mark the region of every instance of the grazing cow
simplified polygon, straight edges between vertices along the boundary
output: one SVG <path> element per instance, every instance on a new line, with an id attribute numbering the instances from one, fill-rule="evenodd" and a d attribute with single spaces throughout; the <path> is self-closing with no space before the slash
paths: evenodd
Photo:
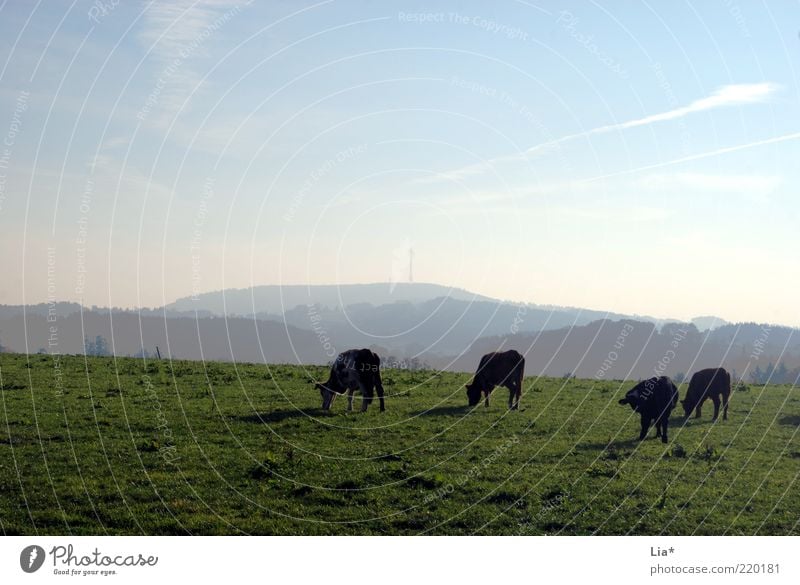
<path id="1" fill-rule="evenodd" d="M 685 415 L 688 418 L 692 410 L 696 409 L 695 418 L 701 417 L 701 408 L 703 403 L 707 398 L 711 399 L 714 405 L 713 421 L 718 418 L 721 396 L 723 407 L 723 420 L 727 420 L 728 404 L 731 388 L 730 374 L 723 368 L 711 368 L 698 371 L 691 378 L 686 396 L 682 403 Z"/>
<path id="2" fill-rule="evenodd" d="M 348 394 L 348 411 L 352 411 L 353 394 L 356 389 L 360 389 L 362 396 L 362 412 L 366 411 L 373 398 L 373 390 L 377 389 L 381 412 L 385 410 L 384 401 L 384 392 L 380 372 L 380 357 L 368 349 L 350 349 L 339 354 L 331 367 L 329 378 L 325 383 L 316 383 L 315 387 L 320 390 L 323 410 L 329 410 L 337 395 Z"/>
<path id="3" fill-rule="evenodd" d="M 466 385 L 468 401 L 470 406 L 475 406 L 480 402 L 481 394 L 485 394 L 485 406 L 489 406 L 489 395 L 496 385 L 504 386 L 509 389 L 509 409 L 517 409 L 520 402 L 525 361 L 523 356 L 515 350 L 509 350 L 504 352 L 492 352 L 483 356 L 471 384 Z"/>
<path id="4" fill-rule="evenodd" d="M 652 422 L 655 421 L 657 431 L 656 436 L 661 438 L 663 443 L 667 443 L 667 432 L 670 413 L 677 404 L 678 400 L 678 389 L 669 377 L 662 376 L 648 379 L 641 382 L 627 392 L 624 399 L 619 400 L 619 405 L 629 404 L 634 411 L 641 414 L 641 429 L 639 440 L 645 439 Z"/>

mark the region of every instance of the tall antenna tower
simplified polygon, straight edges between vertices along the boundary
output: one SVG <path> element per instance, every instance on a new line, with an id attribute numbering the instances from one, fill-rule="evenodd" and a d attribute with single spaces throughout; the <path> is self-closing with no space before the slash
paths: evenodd
<path id="1" fill-rule="evenodd" d="M 413 284 L 413 254 L 414 256 L 413 248 L 409 247 L 409 282 Z"/>

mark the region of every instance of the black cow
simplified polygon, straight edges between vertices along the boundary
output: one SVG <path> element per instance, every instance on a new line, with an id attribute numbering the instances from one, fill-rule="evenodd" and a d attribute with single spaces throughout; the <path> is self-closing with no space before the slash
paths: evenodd
<path id="1" fill-rule="evenodd" d="M 485 406 L 489 406 L 489 395 L 496 385 L 504 386 L 509 389 L 509 409 L 517 409 L 521 396 L 525 362 L 524 357 L 518 352 L 514 350 L 510 350 L 503 352 L 493 352 L 485 355 L 481 358 L 479 366 L 471 384 L 466 385 L 468 401 L 470 406 L 476 406 L 481 398 L 481 394 L 485 394 Z"/>
<path id="2" fill-rule="evenodd" d="M 670 413 L 677 404 L 678 400 L 678 389 L 669 377 L 661 376 L 651 378 L 643 381 L 627 392 L 624 399 L 619 400 L 619 405 L 629 404 L 633 410 L 641 414 L 641 429 L 639 440 L 645 439 L 652 422 L 655 421 L 657 431 L 656 436 L 660 436 L 663 443 L 667 443 L 667 432 Z"/>
<path id="3" fill-rule="evenodd" d="M 692 410 L 695 409 L 695 418 L 701 417 L 701 408 L 703 403 L 707 398 L 711 399 L 714 405 L 713 421 L 718 418 L 721 396 L 723 407 L 723 420 L 727 420 L 728 404 L 731 388 L 730 374 L 723 368 L 708 368 L 696 372 L 691 378 L 686 396 L 682 403 L 685 415 L 688 418 Z"/>
<path id="4" fill-rule="evenodd" d="M 377 389 L 381 412 L 385 410 L 384 401 L 384 392 L 380 372 L 380 357 L 368 349 L 350 349 L 339 354 L 331 367 L 329 378 L 325 383 L 316 383 L 315 387 L 320 390 L 323 410 L 329 410 L 336 396 L 348 393 L 348 411 L 352 411 L 353 394 L 356 389 L 360 389 L 362 396 L 362 412 L 366 411 L 373 398 L 373 390 Z"/>

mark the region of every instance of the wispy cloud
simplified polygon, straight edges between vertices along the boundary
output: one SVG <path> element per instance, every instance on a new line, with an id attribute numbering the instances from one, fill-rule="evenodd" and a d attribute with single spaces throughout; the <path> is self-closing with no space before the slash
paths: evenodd
<path id="1" fill-rule="evenodd" d="M 696 192 L 721 192 L 732 195 L 736 195 L 757 203 L 764 203 L 772 192 L 776 190 L 783 182 L 782 177 L 773 175 L 749 174 L 728 174 L 724 175 L 693 172 L 679 172 L 666 174 L 651 174 L 643 177 L 633 184 L 647 189 L 691 191 Z"/>
<path id="2" fill-rule="evenodd" d="M 551 209 L 551 203 L 557 196 L 583 194 L 606 190 L 602 184 L 579 183 L 568 181 L 560 182 L 544 182 L 532 185 L 495 190 L 473 190 L 467 193 L 455 195 L 445 192 L 428 195 L 425 199 L 440 209 L 432 215 L 484 215 L 488 213 L 515 214 L 525 211 Z"/>
<path id="3" fill-rule="evenodd" d="M 720 148 L 688 156 L 623 170 L 578 180 L 577 183 L 590 183 L 607 179 L 641 172 L 658 168 L 662 168 L 713 157 L 723 154 L 755 148 L 761 146 L 780 143 L 790 141 L 794 141 L 800 139 L 800 132 L 794 132 L 765 139 L 729 147 Z"/>
<path id="4" fill-rule="evenodd" d="M 688 172 L 648 175 L 639 180 L 642 186 L 652 188 L 670 188 L 677 187 L 716 191 L 753 193 L 754 192 L 764 193 L 772 191 L 781 184 L 781 178 L 773 175 L 741 174 L 724 175 Z"/>
<path id="5" fill-rule="evenodd" d="M 771 96 L 779 89 L 780 85 L 768 82 L 762 83 L 725 85 L 708 96 L 694 101 L 687 105 L 664 112 L 616 124 L 602 126 L 583 132 L 567 136 L 530 148 L 525 152 L 529 156 L 552 150 L 555 146 L 578 138 L 649 125 L 660 122 L 678 119 L 694 113 L 702 112 L 724 107 L 744 105 L 766 101 Z"/>
<path id="6" fill-rule="evenodd" d="M 488 171 L 492 168 L 493 163 L 499 162 L 502 158 L 496 158 L 486 161 L 477 163 L 449 171 L 446 171 L 414 179 L 412 182 L 421 184 L 430 183 L 434 183 L 446 181 L 458 182 L 470 176 L 482 174 Z"/>
<path id="7" fill-rule="evenodd" d="M 140 119 L 145 119 L 158 126 L 169 123 L 185 101 L 202 82 L 202 75 L 191 66 L 198 58 L 208 55 L 207 41 L 232 18 L 240 12 L 252 0 L 174 0 L 170 2 L 154 2 L 148 8 L 139 39 L 146 50 L 152 50 L 157 67 L 147 103 L 139 114 Z"/>
<path id="8" fill-rule="evenodd" d="M 615 206 L 595 207 L 579 206 L 557 206 L 549 208 L 549 212 L 571 220 L 580 219 L 595 222 L 611 222 L 618 223 L 623 222 L 634 223 L 664 221 L 674 214 L 672 210 L 662 207 L 636 205 L 632 206 L 626 205 L 617 205 Z"/>
<path id="9" fill-rule="evenodd" d="M 578 138 L 630 129 L 681 118 L 696 113 L 727 107 L 765 102 L 782 87 L 778 84 L 769 82 L 749 84 L 735 84 L 722 86 L 706 97 L 695 100 L 687 105 L 663 112 L 615 124 L 605 125 L 582 132 L 566 136 L 534 146 L 521 153 L 495 157 L 470 165 L 444 172 L 417 180 L 426 183 L 444 181 L 459 181 L 467 177 L 485 173 L 495 169 L 496 165 L 509 162 L 520 162 L 549 153 L 558 149 L 564 144 Z"/>

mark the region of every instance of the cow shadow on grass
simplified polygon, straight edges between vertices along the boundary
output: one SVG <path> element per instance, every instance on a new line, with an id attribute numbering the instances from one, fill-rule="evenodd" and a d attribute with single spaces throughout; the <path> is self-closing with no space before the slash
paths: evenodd
<path id="1" fill-rule="evenodd" d="M 800 415 L 788 415 L 782 417 L 778 420 L 779 424 L 783 425 L 792 426 L 800 426 Z"/>
<path id="2" fill-rule="evenodd" d="M 701 426 L 709 426 L 711 425 L 727 423 L 722 417 L 721 413 L 716 421 L 709 416 L 704 415 L 699 418 L 695 418 L 693 414 L 687 418 L 681 417 L 671 417 L 669 423 L 669 431 L 679 430 L 685 427 L 687 428 Z"/>
<path id="3" fill-rule="evenodd" d="M 424 410 L 415 413 L 411 415 L 412 417 L 421 416 L 440 416 L 465 415 L 469 413 L 472 408 L 464 404 L 463 406 L 442 406 Z"/>
<path id="4" fill-rule="evenodd" d="M 692 417 L 688 418 L 681 416 L 674 416 L 670 418 L 668 430 L 669 440 L 671 442 L 675 432 L 680 430 L 685 427 L 699 426 L 700 425 L 706 426 L 715 423 L 709 418 L 704 418 L 696 419 Z M 595 450 L 602 451 L 611 448 L 617 449 L 632 448 L 641 442 L 636 436 L 630 439 L 620 441 L 585 443 L 580 444 L 577 448 L 587 450 Z M 781 424 L 800 425 L 800 416 L 787 416 L 780 420 Z M 645 441 L 661 439 L 655 435 L 655 426 L 651 426 L 646 437 Z M 638 433 L 638 424 L 634 431 Z M 716 422 L 723 422 L 721 418 Z"/>
<path id="5" fill-rule="evenodd" d="M 256 424 L 273 423 L 278 423 L 288 419 L 306 417 L 313 418 L 319 416 L 317 412 L 295 409 L 287 409 L 285 410 L 279 410 L 268 412 L 256 413 L 234 417 L 239 421 Z"/>
<path id="6" fill-rule="evenodd" d="M 607 442 L 606 441 L 600 442 L 593 442 L 583 443 L 576 445 L 576 449 L 583 450 L 605 451 L 609 449 L 624 449 L 636 447 L 640 442 L 637 437 L 632 439 L 622 440 Z M 648 439 L 651 437 L 648 434 Z"/>
<path id="7" fill-rule="evenodd" d="M 669 419 L 669 430 L 679 429 L 685 426 L 689 426 L 693 424 L 698 424 L 704 421 L 702 419 L 698 419 L 688 418 L 681 416 L 674 416 Z"/>

